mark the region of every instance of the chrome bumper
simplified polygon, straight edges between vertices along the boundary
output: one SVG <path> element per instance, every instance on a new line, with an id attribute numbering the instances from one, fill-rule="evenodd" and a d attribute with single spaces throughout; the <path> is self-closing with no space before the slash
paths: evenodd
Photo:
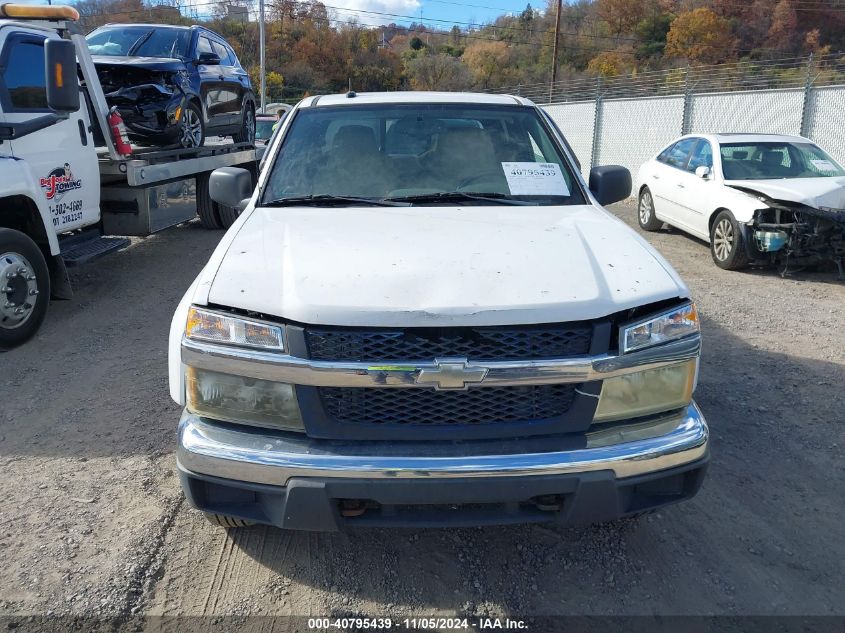
<path id="1" fill-rule="evenodd" d="M 323 478 L 428 480 L 434 478 L 472 478 L 556 475 L 611 470 L 617 478 L 633 477 L 690 463 L 706 457 L 708 449 L 708 427 L 698 407 L 693 403 L 685 409 L 653 420 L 618 424 L 586 434 L 586 445 L 575 449 L 568 438 L 542 438 L 502 441 L 407 443 L 317 441 L 288 434 L 274 434 L 261 430 L 238 430 L 208 421 L 185 412 L 180 422 L 177 461 L 183 471 L 238 481 L 283 486 L 292 478 Z"/>

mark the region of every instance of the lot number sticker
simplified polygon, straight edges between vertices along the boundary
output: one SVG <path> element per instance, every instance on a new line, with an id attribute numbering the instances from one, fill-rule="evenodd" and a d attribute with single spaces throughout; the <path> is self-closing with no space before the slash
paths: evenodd
<path id="1" fill-rule="evenodd" d="M 559 165 L 554 163 L 518 162 L 501 162 L 511 195 L 562 196 L 569 196 L 570 193 Z"/>
<path id="2" fill-rule="evenodd" d="M 833 172 L 837 171 L 836 166 L 827 160 L 810 160 L 814 167 L 820 171 Z"/>

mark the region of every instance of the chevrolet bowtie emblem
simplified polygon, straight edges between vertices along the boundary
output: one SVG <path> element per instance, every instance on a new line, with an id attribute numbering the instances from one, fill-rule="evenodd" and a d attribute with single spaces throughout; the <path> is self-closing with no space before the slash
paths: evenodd
<path id="1" fill-rule="evenodd" d="M 461 358 L 435 359 L 436 369 L 421 369 L 415 381 L 419 384 L 433 384 L 437 390 L 466 390 L 468 383 L 481 383 L 489 371 L 485 368 L 468 366 L 467 359 Z"/>

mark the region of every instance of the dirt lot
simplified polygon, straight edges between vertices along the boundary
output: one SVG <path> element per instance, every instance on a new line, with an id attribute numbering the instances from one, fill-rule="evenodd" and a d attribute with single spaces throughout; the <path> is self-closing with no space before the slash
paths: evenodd
<path id="1" fill-rule="evenodd" d="M 843 427 L 845 416 L 845 288 L 832 271 L 783 279 L 773 272 L 727 273 L 713 266 L 706 245 L 676 232 L 648 235 L 690 284 L 703 316 L 705 347 L 697 398 L 713 432 L 711 470 L 697 499 L 636 521 L 567 529 L 539 526 L 456 530 L 374 531 L 346 534 L 288 533 L 259 526 L 231 534 L 211 526 L 183 502 L 174 468 L 175 426 L 179 412 L 168 396 L 166 380 L 166 337 L 173 308 L 222 235 L 189 224 L 137 242 L 126 251 L 73 271 L 76 299 L 53 304 L 41 333 L 29 344 L 0 357 L 0 462 L 3 474 L 3 502 L 0 508 L 0 615 L 59 614 L 126 616 L 132 614 L 408 614 L 845 614 L 843 595 Z M 634 224 L 634 206 L 619 205 L 614 212 Z"/>

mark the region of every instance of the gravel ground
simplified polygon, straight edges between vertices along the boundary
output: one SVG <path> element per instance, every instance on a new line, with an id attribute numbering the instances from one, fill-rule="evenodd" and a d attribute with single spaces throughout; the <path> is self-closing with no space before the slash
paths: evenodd
<path id="1" fill-rule="evenodd" d="M 28 345 L 0 356 L 0 451 L 4 501 L 0 509 L 0 565 L 6 576 L 0 588 L 0 615 L 67 614 L 77 616 L 294 614 L 298 615 L 515 614 L 744 614 L 843 615 L 843 423 L 845 419 L 845 286 L 829 271 L 783 279 L 772 271 L 724 272 L 712 265 L 706 244 L 673 231 L 647 235 L 690 284 L 702 313 L 705 347 L 697 399 L 710 423 L 713 437 L 711 470 L 700 494 L 692 501 L 634 521 L 578 528 L 535 526 L 450 530 L 377 530 L 343 534 L 290 533 L 261 526 L 228 533 L 210 525 L 183 502 L 174 467 L 175 426 L 179 412 L 166 393 L 166 339 L 171 313 L 221 235 L 191 223 L 139 241 L 123 252 L 72 271 L 76 299 L 53 304 L 41 333 Z M 612 210 L 634 226 L 634 206 L 623 203 Z"/>

